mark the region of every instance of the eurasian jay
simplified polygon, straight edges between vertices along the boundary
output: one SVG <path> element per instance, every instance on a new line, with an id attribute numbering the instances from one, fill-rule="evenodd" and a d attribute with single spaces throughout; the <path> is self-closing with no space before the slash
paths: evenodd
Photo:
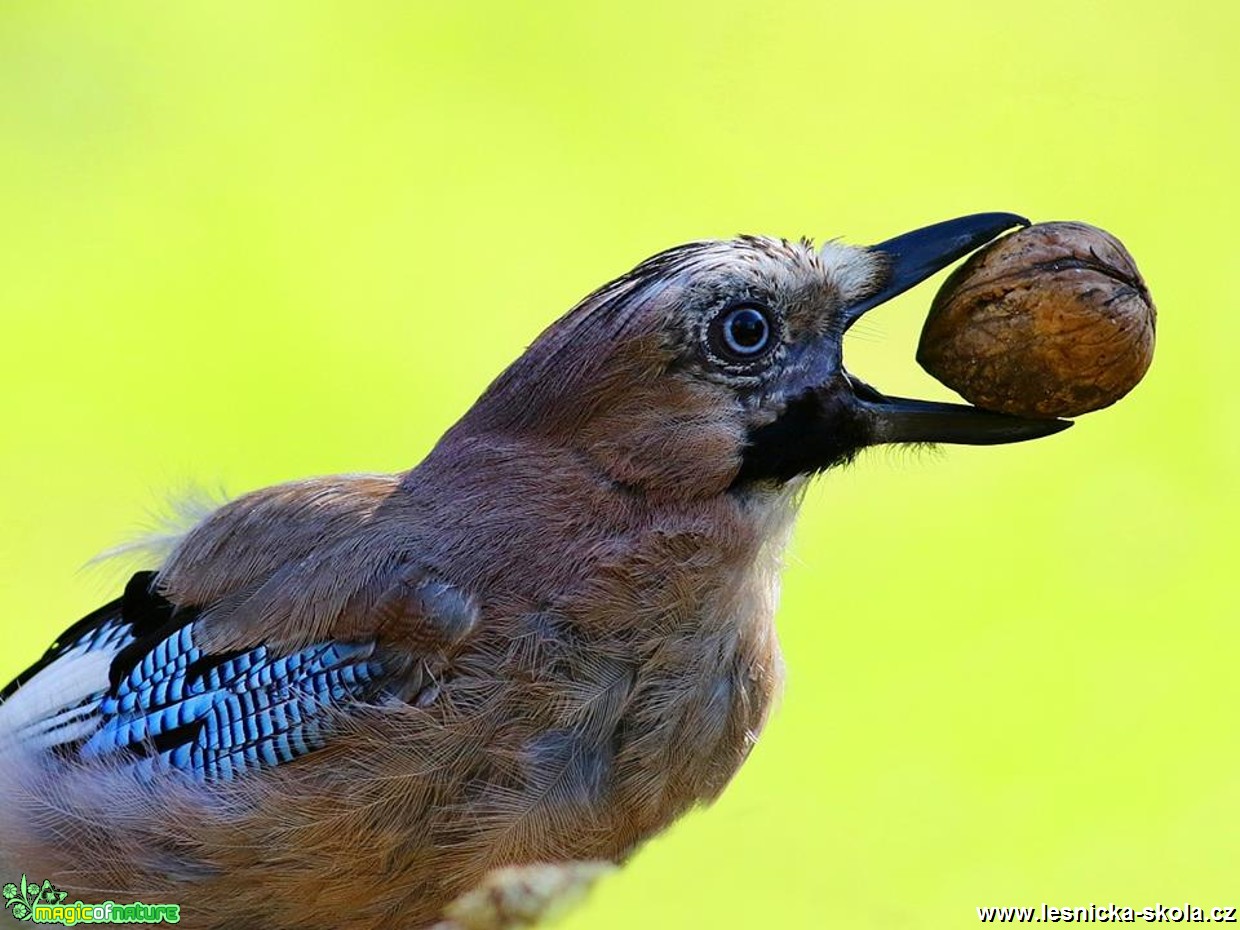
<path id="1" fill-rule="evenodd" d="M 66 630 L 43 658 L 4 690 L 0 714 L 0 879 L 25 873 L 69 891 L 69 899 L 179 902 L 187 926 L 216 928 L 418 928 L 435 922 L 449 903 L 502 865 L 620 860 L 691 807 L 714 800 L 751 751 L 782 681 L 774 624 L 781 554 L 808 479 L 877 443 L 1007 443 L 1049 435 L 1069 425 L 884 395 L 844 370 L 841 339 L 858 316 L 1025 220 L 1011 214 L 979 214 L 928 227 L 869 248 L 755 237 L 697 242 L 664 251 L 592 293 L 533 342 L 411 471 L 308 479 L 253 492 L 224 505 L 187 530 L 158 569 L 134 575 L 121 596 Z"/>

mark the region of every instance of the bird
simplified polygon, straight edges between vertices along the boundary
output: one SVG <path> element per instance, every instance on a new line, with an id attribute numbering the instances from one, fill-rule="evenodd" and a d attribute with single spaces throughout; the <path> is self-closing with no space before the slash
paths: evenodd
<path id="1" fill-rule="evenodd" d="M 751 752 L 780 690 L 784 667 L 774 623 L 782 554 L 808 482 L 876 444 L 1001 444 L 1049 436 L 1071 424 L 882 394 L 843 366 L 843 335 L 860 316 L 1027 220 L 1012 213 L 980 213 L 934 224 L 871 246 L 754 236 L 696 241 L 662 251 L 589 294 L 533 341 L 412 469 L 396 474 L 350 474 L 293 481 L 233 498 L 186 528 L 160 562 L 134 574 L 119 596 L 69 628 L 0 694 L 0 878 L 27 872 L 84 901 L 177 901 L 186 927 L 413 928 L 435 925 L 451 902 L 508 866 L 621 861 L 688 810 L 715 800 Z"/>

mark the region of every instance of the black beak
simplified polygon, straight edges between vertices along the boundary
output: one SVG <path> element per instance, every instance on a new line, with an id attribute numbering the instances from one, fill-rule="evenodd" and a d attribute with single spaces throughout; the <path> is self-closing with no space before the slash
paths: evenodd
<path id="1" fill-rule="evenodd" d="M 1015 227 L 1031 225 L 1029 220 L 1016 214 L 996 212 L 969 215 L 918 229 L 870 247 L 870 251 L 883 257 L 887 266 L 887 276 L 883 288 L 845 309 L 844 314 L 845 330 L 868 311 L 910 289 L 932 275 L 996 238 L 1002 233 Z"/>
<path id="2" fill-rule="evenodd" d="M 946 443 L 976 445 L 989 445 L 1019 442 L 1051 435 L 1072 426 L 1069 420 L 1027 418 L 983 410 L 966 404 L 954 404 L 886 396 L 853 376 L 845 374 L 852 395 L 849 404 L 869 445 L 892 443 Z"/>
<path id="3" fill-rule="evenodd" d="M 870 444 L 913 442 L 937 442 L 982 445 L 1024 441 L 1056 433 L 1072 425 L 1069 421 L 1054 419 L 1031 419 L 981 410 L 971 406 L 888 397 L 845 372 L 852 407 Z M 883 255 L 888 263 L 887 279 L 879 291 L 846 308 L 844 322 L 845 329 L 870 309 L 898 295 L 1014 227 L 1030 225 L 1027 219 L 1011 213 L 984 213 L 954 219 L 910 232 L 872 247 L 871 251 Z"/>

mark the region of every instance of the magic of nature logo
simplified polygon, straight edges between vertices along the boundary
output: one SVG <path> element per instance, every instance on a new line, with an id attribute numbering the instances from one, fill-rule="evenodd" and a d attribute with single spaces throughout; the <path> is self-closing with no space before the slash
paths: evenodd
<path id="1" fill-rule="evenodd" d="M 2 891 L 5 907 L 16 919 L 41 924 L 72 926 L 79 924 L 151 924 L 180 922 L 180 906 L 175 904 L 148 904 L 140 902 L 122 903 L 108 901 L 98 904 L 80 902 L 66 903 L 67 893 L 58 889 L 46 880 L 41 884 L 31 881 L 23 874 L 19 882 L 5 883 Z"/>

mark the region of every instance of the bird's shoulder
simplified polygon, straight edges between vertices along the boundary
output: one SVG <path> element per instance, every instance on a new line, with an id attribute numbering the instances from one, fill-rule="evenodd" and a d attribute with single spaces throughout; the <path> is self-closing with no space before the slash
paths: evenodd
<path id="1" fill-rule="evenodd" d="M 477 615 L 472 596 L 453 582 L 434 548 L 435 534 L 426 528 L 426 508 L 405 488 L 400 475 L 343 475 L 301 480 L 256 491 L 225 504 L 187 532 L 160 569 L 156 583 L 159 594 L 175 605 L 201 610 L 200 630 L 212 648 L 223 650 L 259 643 L 285 651 L 326 639 L 356 640 L 374 637 L 395 643 L 404 637 L 415 651 L 428 639 L 457 637 Z"/>

